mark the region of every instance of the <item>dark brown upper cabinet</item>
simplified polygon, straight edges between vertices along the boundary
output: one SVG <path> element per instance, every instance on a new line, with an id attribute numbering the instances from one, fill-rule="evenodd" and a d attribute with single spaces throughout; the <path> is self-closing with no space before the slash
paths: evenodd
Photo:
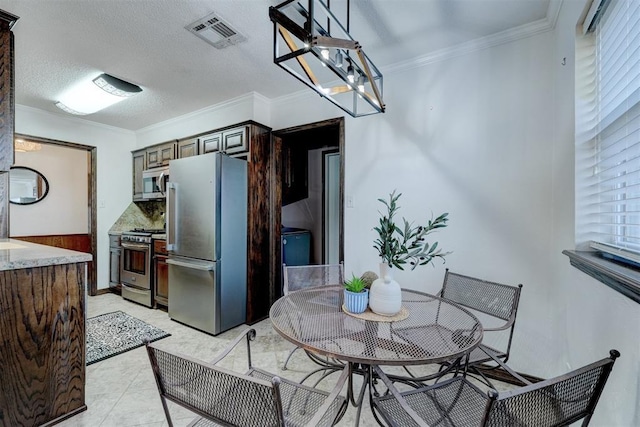
<path id="1" fill-rule="evenodd" d="M 198 138 L 199 149 L 201 154 L 203 154 L 220 151 L 222 148 L 221 140 L 222 142 L 222 132 L 216 132 L 216 133 L 205 135 Z"/>
<path id="2" fill-rule="evenodd" d="M 194 156 L 199 154 L 198 143 L 198 138 L 189 138 L 183 139 L 178 141 L 178 158 L 184 158 Z"/>
<path id="3" fill-rule="evenodd" d="M 147 159 L 146 168 L 149 169 L 164 166 L 168 166 L 170 160 L 176 159 L 176 150 L 177 140 L 169 142 L 147 148 Z"/>
<path id="4" fill-rule="evenodd" d="M 143 199 L 143 172 L 146 168 L 147 149 L 143 149 L 132 152 L 133 162 L 133 193 L 132 191 L 134 201 Z"/>
<path id="5" fill-rule="evenodd" d="M 283 144 L 282 149 L 282 176 L 281 180 L 282 186 L 282 205 L 284 206 L 308 198 L 308 150 L 300 144 Z"/>

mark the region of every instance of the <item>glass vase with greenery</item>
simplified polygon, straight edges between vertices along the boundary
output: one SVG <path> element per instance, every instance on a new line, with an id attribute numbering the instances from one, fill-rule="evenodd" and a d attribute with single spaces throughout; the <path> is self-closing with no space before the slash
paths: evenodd
<path id="1" fill-rule="evenodd" d="M 443 252 L 438 246 L 438 241 L 430 244 L 426 241 L 426 237 L 436 230 L 447 226 L 448 218 L 448 213 L 443 213 L 434 219 L 430 219 L 425 225 L 415 225 L 402 218 L 402 227 L 397 225 L 394 218 L 399 208 L 397 201 L 403 193 L 396 194 L 396 189 L 390 194 L 389 200 L 377 199 L 387 207 L 386 213 L 380 212 L 379 226 L 373 228 L 378 234 L 378 238 L 374 240 L 374 247 L 378 252 L 383 262 L 402 270 L 408 262 L 412 271 L 419 265 L 425 265 L 430 263 L 436 258 L 444 259 L 450 252 Z"/>

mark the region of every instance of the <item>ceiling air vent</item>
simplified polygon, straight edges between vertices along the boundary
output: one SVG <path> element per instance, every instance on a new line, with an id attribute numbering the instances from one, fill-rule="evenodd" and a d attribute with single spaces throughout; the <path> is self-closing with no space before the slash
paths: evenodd
<path id="1" fill-rule="evenodd" d="M 186 29 L 215 47 L 220 49 L 237 44 L 246 40 L 244 36 L 234 29 L 216 13 L 213 13 L 196 21 L 185 27 Z"/>

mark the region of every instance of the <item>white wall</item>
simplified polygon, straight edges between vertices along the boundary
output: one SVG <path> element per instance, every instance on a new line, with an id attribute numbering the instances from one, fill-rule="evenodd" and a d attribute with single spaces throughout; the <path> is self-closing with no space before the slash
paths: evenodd
<path id="1" fill-rule="evenodd" d="M 16 110 L 16 133 L 82 144 L 97 147 L 97 198 L 98 202 L 97 219 L 97 262 L 98 288 L 107 288 L 109 283 L 109 251 L 108 230 L 129 204 L 132 196 L 131 152 L 135 147 L 135 136 L 133 132 L 93 123 L 89 121 L 17 105 Z"/>
<path id="2" fill-rule="evenodd" d="M 559 255 L 563 249 L 574 249 L 576 242 L 575 233 L 574 198 L 566 196 L 574 193 L 574 166 L 575 78 L 575 41 L 576 25 L 585 6 L 586 0 L 564 1 L 554 35 L 555 49 L 553 65 L 555 78 L 553 106 L 555 104 L 553 167 L 553 202 L 552 281 L 551 292 L 555 316 L 564 329 L 560 335 L 563 339 L 556 344 L 561 348 L 566 364 L 565 369 L 578 367 L 606 356 L 610 348 L 618 349 L 622 356 L 617 361 L 591 425 L 640 426 L 640 305 L 571 266 L 565 256 Z M 562 58 L 566 58 L 566 66 L 562 66 Z"/>
<path id="3" fill-rule="evenodd" d="M 45 198 L 35 204 L 23 205 L 10 204 L 10 236 L 30 236 L 60 234 L 88 234 L 88 156 L 87 151 L 83 150 L 70 149 L 53 145 L 41 144 L 41 150 L 32 152 L 16 152 L 14 166 L 27 166 L 40 172 L 48 181 L 49 191 Z"/>

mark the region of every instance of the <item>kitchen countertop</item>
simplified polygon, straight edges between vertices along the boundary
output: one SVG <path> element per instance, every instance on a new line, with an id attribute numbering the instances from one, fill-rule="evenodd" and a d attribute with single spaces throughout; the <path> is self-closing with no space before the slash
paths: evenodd
<path id="1" fill-rule="evenodd" d="M 150 237 L 152 237 L 152 239 L 161 240 L 166 240 L 166 234 L 154 234 Z"/>
<path id="2" fill-rule="evenodd" d="M 90 261 L 93 259 L 91 254 L 49 246 L 32 243 L 14 239 L 0 239 L 0 271 L 14 270 L 26 268 L 65 264 Z"/>

